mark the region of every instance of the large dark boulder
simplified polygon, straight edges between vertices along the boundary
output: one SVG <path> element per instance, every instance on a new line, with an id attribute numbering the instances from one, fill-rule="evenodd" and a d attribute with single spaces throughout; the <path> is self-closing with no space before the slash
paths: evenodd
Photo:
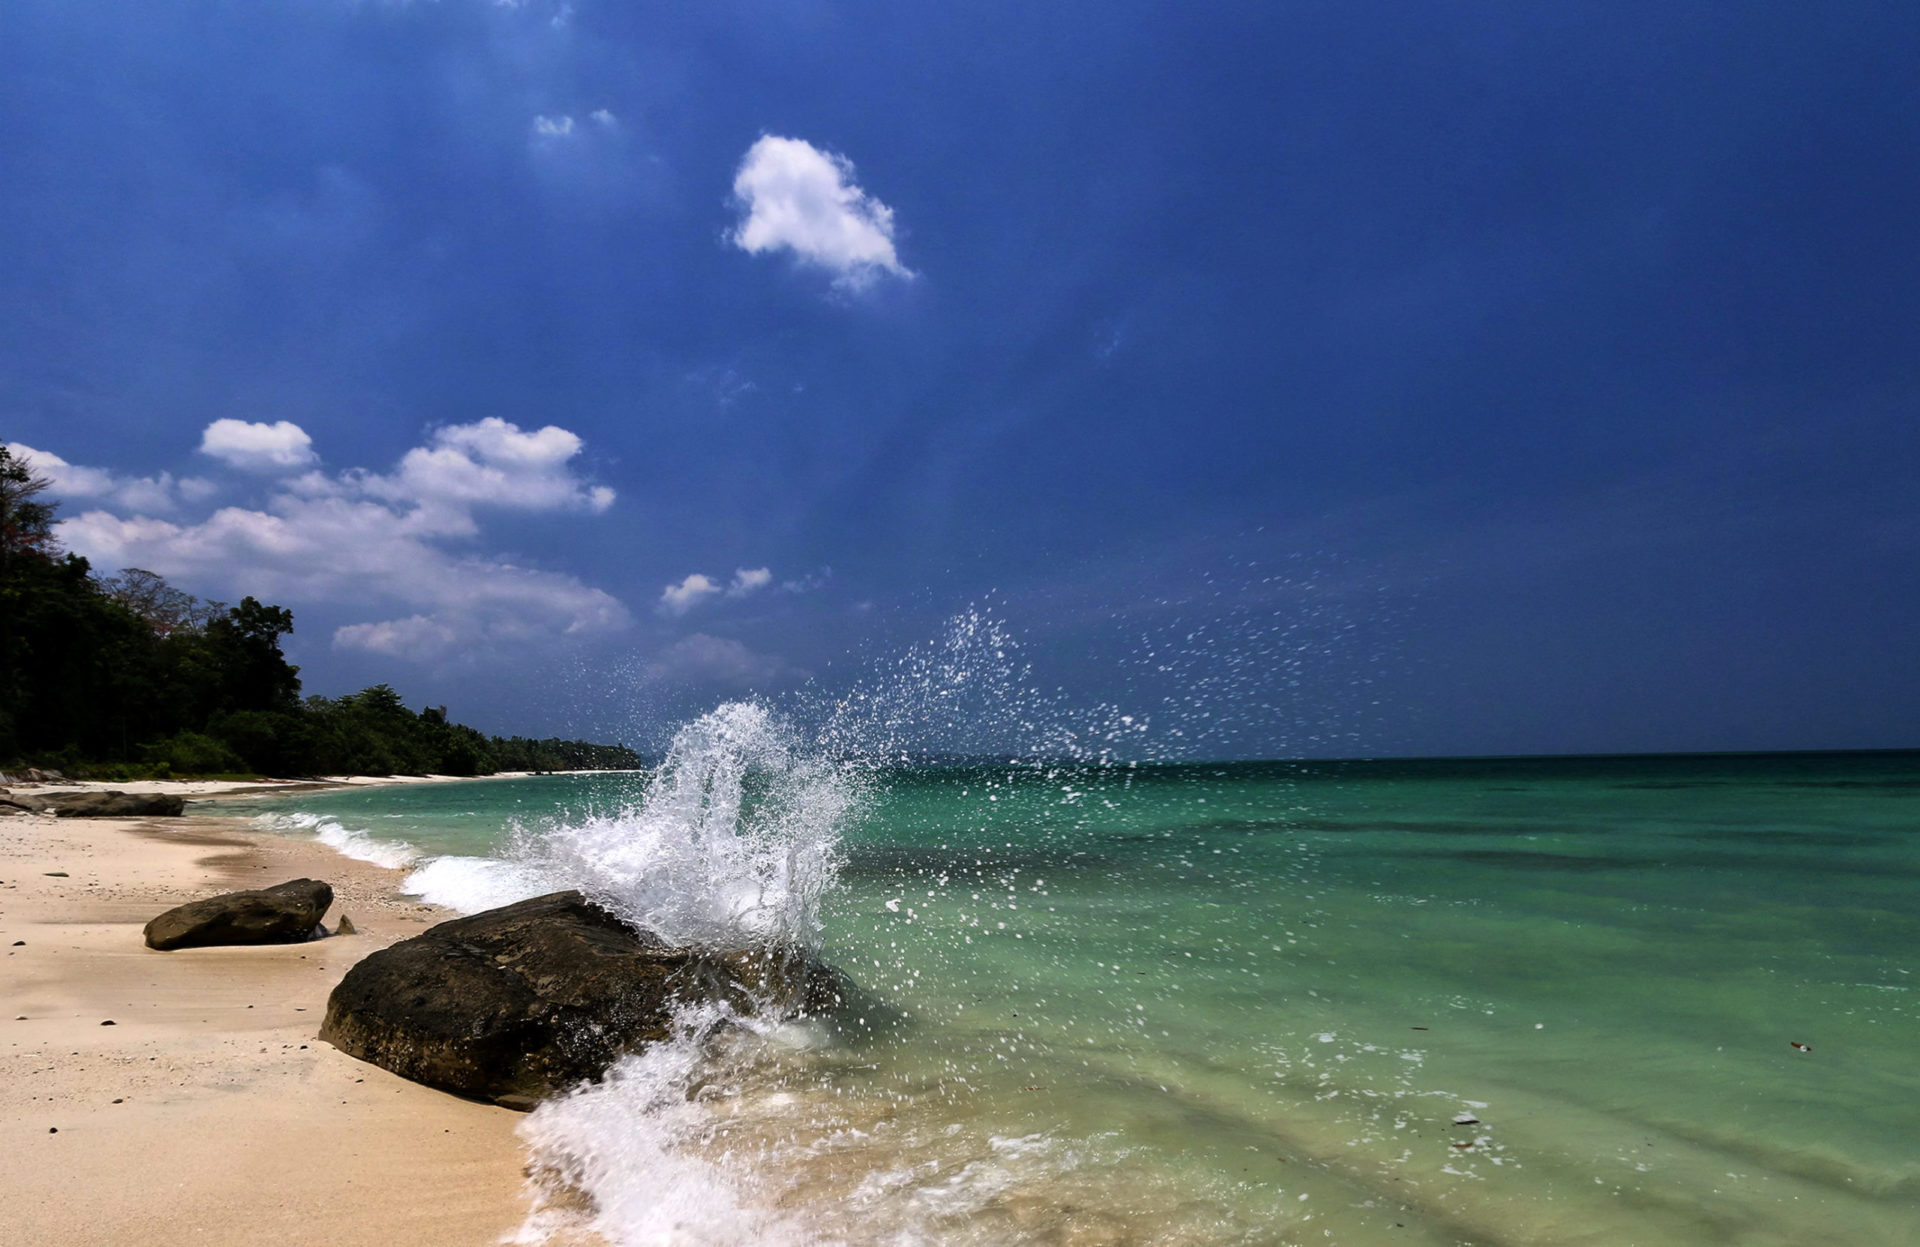
<path id="1" fill-rule="evenodd" d="M 848 987 L 836 970 L 801 952 L 713 953 L 668 945 L 652 933 L 634 930 L 576 891 L 566 891 L 446 922 L 365 958 L 352 968 L 331 994 L 320 1036 L 349 1054 L 426 1085 L 522 1110 L 582 1080 L 597 1079 L 618 1056 L 669 1036 L 676 1005 L 723 1000 L 743 1014 L 771 1008 L 783 1014 L 823 1014 L 837 1007 Z"/>
<path id="2" fill-rule="evenodd" d="M 196 946 L 289 943 L 304 941 L 311 936 L 332 901 L 332 888 L 325 882 L 302 878 L 261 890 L 229 893 L 181 905 L 152 919 L 145 927 L 146 944 L 154 949 L 167 950 Z"/>
<path id="3" fill-rule="evenodd" d="M 36 794 L 40 807 L 60 817 L 117 817 L 180 816 L 184 807 L 184 798 L 178 795 L 158 793 L 135 794 L 116 791 L 85 791 L 79 792 Z"/>

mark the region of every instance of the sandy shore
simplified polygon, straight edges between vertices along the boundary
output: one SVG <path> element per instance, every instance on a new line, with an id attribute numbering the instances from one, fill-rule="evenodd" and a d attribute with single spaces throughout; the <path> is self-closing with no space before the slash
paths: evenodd
<path id="1" fill-rule="evenodd" d="M 381 1245 L 493 1243 L 518 1228 L 526 1209 L 516 1114 L 431 1091 L 349 1058 L 314 1038 L 330 990 L 355 960 L 449 915 L 397 896 L 400 873 L 345 858 L 318 844 L 249 834 L 233 821 L 193 817 L 147 820 L 59 820 L 37 816 L 0 818 L 0 1112 L 0 1238 L 23 1244 Z M 189 899 L 303 876 L 326 879 L 336 891 L 328 928 L 346 913 L 361 933 L 295 945 L 154 952 L 144 946 L 141 927 L 154 914 Z"/>

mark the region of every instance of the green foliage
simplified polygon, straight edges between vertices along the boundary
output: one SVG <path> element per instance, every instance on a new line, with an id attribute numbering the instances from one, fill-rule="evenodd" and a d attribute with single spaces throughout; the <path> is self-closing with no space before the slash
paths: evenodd
<path id="1" fill-rule="evenodd" d="M 60 551 L 52 527 L 54 505 L 36 500 L 49 486 L 0 443 L 0 764 L 28 760 L 73 773 L 85 770 L 104 778 L 245 772 L 279 775 L 436 773 L 471 776 L 506 770 L 637 768 L 640 757 L 622 746 L 493 738 L 447 719 L 444 707 L 411 712 L 397 691 L 383 683 L 337 699 L 301 698 L 298 668 L 287 663 L 279 644 L 295 628 L 291 611 L 246 597 L 234 608 L 185 595 L 153 572 L 131 567 L 106 580 L 95 579 L 86 560 Z"/>
<path id="2" fill-rule="evenodd" d="M 167 773 L 188 774 L 230 773 L 242 771 L 245 765 L 239 757 L 221 741 L 196 732 L 182 732 L 176 735 L 140 747 L 143 761 L 156 770 L 164 769 Z"/>

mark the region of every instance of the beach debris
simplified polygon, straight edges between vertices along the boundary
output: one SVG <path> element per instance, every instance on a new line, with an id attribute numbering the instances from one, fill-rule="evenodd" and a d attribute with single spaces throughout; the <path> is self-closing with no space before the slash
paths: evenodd
<path id="1" fill-rule="evenodd" d="M 334 934 L 340 936 L 353 935 L 357 934 L 357 929 L 348 916 L 342 915 L 339 920 Z"/>
<path id="2" fill-rule="evenodd" d="M 1480 1120 L 1475 1116 L 1469 1113 L 1462 1113 L 1452 1118 L 1452 1124 L 1459 1126 L 1467 1126 L 1480 1124 Z"/>
<path id="3" fill-rule="evenodd" d="M 1454 1149 L 1463 1150 L 1471 1150 L 1475 1145 L 1475 1141 L 1457 1141 L 1450 1144 Z"/>
<path id="4" fill-rule="evenodd" d="M 1810 1045 L 1797 1041 L 1790 1041 L 1790 1046 L 1795 1049 L 1802 1052 L 1809 1053 L 1813 1050 Z"/>
<path id="5" fill-rule="evenodd" d="M 49 872 L 43 872 L 46 877 L 66 878 L 70 877 L 68 872 L 62 871 L 51 871 Z"/>
<path id="6" fill-rule="evenodd" d="M 147 946 L 164 951 L 197 946 L 284 943 L 298 943 L 308 938 L 332 902 L 332 888 L 325 882 L 303 878 L 259 890 L 229 893 L 181 905 L 152 919 L 144 928 Z"/>
<path id="7" fill-rule="evenodd" d="M 736 1012 L 823 1016 L 852 999 L 856 989 L 840 972 L 798 948 L 720 953 L 669 944 L 651 932 L 635 930 L 576 891 L 566 891 L 441 923 L 425 932 L 371 954 L 352 967 L 331 993 L 319 1037 L 342 1051 L 417 1082 L 520 1110 L 585 1079 L 598 1078 L 620 1055 L 670 1037 L 680 1005 L 722 1001 Z"/>

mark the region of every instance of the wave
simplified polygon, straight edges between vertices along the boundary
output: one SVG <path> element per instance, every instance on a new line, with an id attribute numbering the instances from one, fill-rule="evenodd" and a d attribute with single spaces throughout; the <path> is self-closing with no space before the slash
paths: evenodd
<path id="1" fill-rule="evenodd" d="M 273 832 L 305 831 L 344 856 L 391 869 L 403 869 L 416 864 L 423 855 L 409 842 L 377 837 L 366 830 L 347 827 L 331 816 L 297 812 L 288 814 L 264 814 L 255 821 Z"/>

